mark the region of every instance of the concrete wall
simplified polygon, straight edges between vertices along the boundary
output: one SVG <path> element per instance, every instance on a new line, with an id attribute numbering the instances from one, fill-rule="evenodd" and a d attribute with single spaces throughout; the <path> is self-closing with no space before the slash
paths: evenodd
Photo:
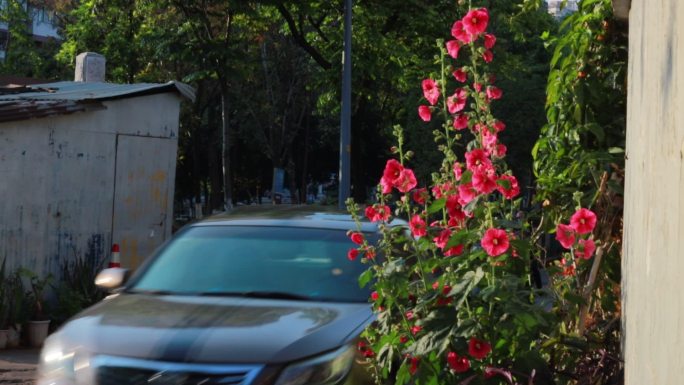
<path id="1" fill-rule="evenodd" d="M 684 384 L 684 315 L 684 46 L 684 2 L 680 0 L 632 0 L 630 15 L 629 75 L 625 212 L 623 258 L 623 304 L 624 352 L 626 360 L 626 385 L 659 384 Z"/>
<path id="2" fill-rule="evenodd" d="M 10 270 L 22 265 L 40 273 L 57 273 L 63 261 L 77 257 L 99 258 L 108 257 L 112 242 L 126 242 L 129 250 L 122 250 L 122 262 L 131 267 L 131 256 L 141 259 L 170 235 L 173 207 L 173 193 L 180 98 L 173 92 L 104 102 L 107 109 L 61 116 L 4 123 L 0 125 L 0 259 L 7 257 Z"/>

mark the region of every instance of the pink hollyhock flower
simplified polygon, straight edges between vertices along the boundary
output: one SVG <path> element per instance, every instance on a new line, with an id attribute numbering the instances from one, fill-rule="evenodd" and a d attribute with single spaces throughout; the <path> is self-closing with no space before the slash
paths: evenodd
<path id="1" fill-rule="evenodd" d="M 390 216 L 390 210 L 388 206 L 382 205 L 378 205 L 376 206 L 370 206 L 366 207 L 365 212 L 366 217 L 372 222 L 387 221 Z"/>
<path id="2" fill-rule="evenodd" d="M 493 167 L 491 161 L 483 149 L 475 149 L 465 154 L 466 161 L 466 165 L 467 169 L 474 172 L 480 170 L 487 170 Z"/>
<path id="3" fill-rule="evenodd" d="M 380 183 L 382 190 L 382 194 L 390 194 L 392 191 L 393 186 L 392 182 L 387 179 L 387 178 L 383 176 L 380 181 Z"/>
<path id="4" fill-rule="evenodd" d="M 466 82 L 467 78 L 467 74 L 461 67 L 453 72 L 453 75 L 456 80 L 462 83 Z"/>
<path id="5" fill-rule="evenodd" d="M 470 361 L 464 356 L 459 356 L 454 352 L 449 352 L 447 356 L 447 361 L 450 369 L 457 373 L 464 373 L 470 369 Z"/>
<path id="6" fill-rule="evenodd" d="M 463 19 L 463 28 L 471 35 L 476 36 L 482 33 L 486 30 L 488 24 L 489 18 L 489 14 L 486 8 L 482 8 L 478 9 L 470 10 Z"/>
<path id="7" fill-rule="evenodd" d="M 457 162 L 455 162 L 453 166 L 453 170 L 454 176 L 457 181 L 461 179 L 462 175 L 463 172 L 461 163 Z"/>
<path id="8" fill-rule="evenodd" d="M 492 126 L 497 132 L 500 132 L 504 130 L 506 126 L 503 122 L 499 121 L 497 121 L 493 123 Z"/>
<path id="9" fill-rule="evenodd" d="M 467 115 L 463 114 L 459 114 L 455 117 L 453 125 L 454 129 L 459 130 L 460 130 L 468 128 L 468 119 Z"/>
<path id="10" fill-rule="evenodd" d="M 564 248 L 569 249 L 574 245 L 575 241 L 575 230 L 570 226 L 562 224 L 558 224 L 556 230 L 556 238 L 559 242 Z"/>
<path id="11" fill-rule="evenodd" d="M 354 261 L 358 256 L 359 255 L 359 251 L 356 249 L 349 249 L 348 254 L 347 252 L 347 257 L 350 261 Z"/>
<path id="12" fill-rule="evenodd" d="M 411 169 L 405 168 L 400 173 L 399 178 L 393 182 L 395 186 L 401 193 L 406 193 L 416 187 L 417 181 L 413 172 Z"/>
<path id="13" fill-rule="evenodd" d="M 492 150 L 492 155 L 497 158 L 504 158 L 507 152 L 507 147 L 499 142 Z"/>
<path id="14" fill-rule="evenodd" d="M 401 173 L 404 169 L 404 166 L 398 161 L 394 159 L 389 159 L 386 163 L 385 168 L 383 172 L 383 177 L 392 187 L 396 181 L 400 177 Z"/>
<path id="15" fill-rule="evenodd" d="M 472 183 L 468 183 L 459 185 L 458 189 L 459 195 L 459 203 L 463 206 L 467 205 L 470 202 L 477 197 L 478 193 L 473 187 Z"/>
<path id="16" fill-rule="evenodd" d="M 502 90 L 494 86 L 488 86 L 486 90 L 487 97 L 492 100 L 496 100 L 501 98 L 502 96 Z"/>
<path id="17" fill-rule="evenodd" d="M 583 208 L 574 213 L 570 220 L 570 226 L 579 234 L 586 234 L 592 232 L 596 224 L 597 219 L 595 213 L 590 210 Z"/>
<path id="18" fill-rule="evenodd" d="M 520 188 L 516 177 L 512 175 L 503 175 L 498 178 L 501 180 L 507 181 L 510 186 L 507 188 L 502 184 L 497 183 L 497 188 L 502 195 L 507 199 L 511 199 L 517 196 L 520 192 Z"/>
<path id="19" fill-rule="evenodd" d="M 441 94 L 439 88 L 437 84 L 434 80 L 430 79 L 424 79 L 422 82 L 422 88 L 424 96 L 432 106 L 436 104 Z"/>
<path id="20" fill-rule="evenodd" d="M 498 136 L 496 132 L 492 133 L 493 132 L 490 132 L 488 128 L 484 127 L 482 131 L 482 144 L 487 148 L 492 148 L 497 145 Z"/>
<path id="21" fill-rule="evenodd" d="M 431 110 L 429 106 L 424 105 L 420 105 L 418 108 L 418 113 L 420 117 L 423 121 L 428 122 L 431 120 Z"/>
<path id="22" fill-rule="evenodd" d="M 433 238 L 433 241 L 438 248 L 443 250 L 446 246 L 452 233 L 450 229 L 443 229 L 437 237 Z"/>
<path id="23" fill-rule="evenodd" d="M 422 327 L 417 325 L 411 328 L 411 332 L 414 336 L 418 334 L 421 330 L 422 332 Z"/>
<path id="24" fill-rule="evenodd" d="M 350 238 L 353 243 L 360 245 L 364 242 L 364 237 L 362 233 L 356 232 L 354 232 L 350 234 Z"/>
<path id="25" fill-rule="evenodd" d="M 412 357 L 410 361 L 409 373 L 412 375 L 415 375 L 416 371 L 417 372 L 420 359 L 417 357 Z"/>
<path id="26" fill-rule="evenodd" d="M 482 55 L 483 60 L 487 63 L 491 63 L 493 60 L 493 54 L 490 50 L 486 50 Z"/>
<path id="27" fill-rule="evenodd" d="M 444 250 L 444 254 L 446 257 L 457 256 L 462 254 L 464 247 L 463 245 L 457 245 L 453 247 L 452 247 L 445 251 Z"/>
<path id="28" fill-rule="evenodd" d="M 595 251 L 596 247 L 594 241 L 589 239 L 586 240 L 582 239 L 578 241 L 578 244 L 575 250 L 575 255 L 580 258 L 582 258 L 586 260 L 590 259 L 593 255 Z"/>
<path id="29" fill-rule="evenodd" d="M 466 44 L 473 41 L 473 37 L 465 30 L 463 22 L 459 20 L 454 23 L 451 30 L 451 35 L 456 39 Z"/>
<path id="30" fill-rule="evenodd" d="M 371 300 L 376 301 L 379 299 L 379 293 L 378 295 L 377 291 L 373 291 L 371 294 Z"/>
<path id="31" fill-rule="evenodd" d="M 509 246 L 509 239 L 505 230 L 500 229 L 490 228 L 485 233 L 481 241 L 481 245 L 488 255 L 493 257 L 498 256 L 504 253 L 508 250 Z"/>
<path id="32" fill-rule="evenodd" d="M 413 199 L 417 204 L 424 205 L 428 197 L 428 193 L 426 188 L 421 188 L 413 191 L 412 196 Z"/>
<path id="33" fill-rule="evenodd" d="M 484 37 L 484 42 L 485 48 L 490 49 L 495 45 L 496 41 L 496 37 L 492 34 L 485 34 Z"/>
<path id="34" fill-rule="evenodd" d="M 447 42 L 446 41 L 446 46 L 448 54 L 453 58 L 457 60 L 459 52 L 460 46 L 460 45 L 459 41 L 455 40 L 451 40 Z"/>
<path id="35" fill-rule="evenodd" d="M 474 358 L 480 360 L 484 359 L 491 351 L 491 345 L 487 342 L 472 337 L 469 341 L 468 348 L 469 355 Z"/>
<path id="36" fill-rule="evenodd" d="M 466 104 L 467 98 L 467 93 L 462 87 L 456 90 L 454 94 L 447 99 L 447 104 L 449 112 L 453 114 L 460 111 L 464 109 Z"/>
<path id="37" fill-rule="evenodd" d="M 408 320 L 412 320 L 414 317 L 414 312 L 409 310 L 405 314 L 406 319 Z"/>
<path id="38" fill-rule="evenodd" d="M 427 227 L 425 222 L 420 215 L 414 215 L 411 219 L 409 223 L 410 230 L 413 236 L 417 237 L 421 237 L 427 235 Z"/>
<path id="39" fill-rule="evenodd" d="M 477 82 L 473 84 L 473 87 L 477 92 L 481 92 L 482 88 L 482 84 Z"/>
<path id="40" fill-rule="evenodd" d="M 472 178 L 472 184 L 475 189 L 479 192 L 483 194 L 489 194 L 493 192 L 497 187 L 496 180 L 496 175 L 492 172 L 488 170 L 478 170 L 473 173 Z"/>

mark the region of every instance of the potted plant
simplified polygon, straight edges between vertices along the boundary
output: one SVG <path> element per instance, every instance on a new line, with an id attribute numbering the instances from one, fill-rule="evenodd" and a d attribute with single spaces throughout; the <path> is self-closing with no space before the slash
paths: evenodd
<path id="1" fill-rule="evenodd" d="M 27 322 L 28 318 L 28 298 L 25 291 L 20 271 L 16 271 L 7 278 L 7 284 L 5 290 L 5 296 L 7 299 L 7 319 L 8 333 L 7 348 L 14 348 L 20 346 L 20 338 L 23 324 Z"/>
<path id="2" fill-rule="evenodd" d="M 29 345 L 33 347 L 41 347 L 47 335 L 50 322 L 44 311 L 44 291 L 47 286 L 52 280 L 51 274 L 42 279 L 35 273 L 27 269 L 21 269 L 20 274 L 29 279 L 31 290 L 28 294 L 33 307 L 33 314 L 27 324 L 27 330 Z"/>

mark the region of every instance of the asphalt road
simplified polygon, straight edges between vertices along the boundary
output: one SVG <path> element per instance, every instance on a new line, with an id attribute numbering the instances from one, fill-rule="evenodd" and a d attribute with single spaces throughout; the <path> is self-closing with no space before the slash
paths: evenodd
<path id="1" fill-rule="evenodd" d="M 39 352 L 34 349 L 21 349 L 17 350 L 0 350 L 0 384 L 15 385 L 34 385 L 35 375 Z"/>

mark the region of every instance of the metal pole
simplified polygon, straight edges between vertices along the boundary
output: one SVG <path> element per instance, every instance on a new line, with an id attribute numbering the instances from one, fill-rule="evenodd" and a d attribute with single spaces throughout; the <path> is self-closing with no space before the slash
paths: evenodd
<path id="1" fill-rule="evenodd" d="M 352 68 L 351 64 L 352 16 L 352 0 L 345 0 L 344 50 L 343 57 L 343 73 L 341 109 L 340 148 L 339 181 L 339 198 L 338 205 L 340 209 L 345 209 L 345 202 L 350 195 L 350 178 L 351 126 L 351 74 Z"/>

